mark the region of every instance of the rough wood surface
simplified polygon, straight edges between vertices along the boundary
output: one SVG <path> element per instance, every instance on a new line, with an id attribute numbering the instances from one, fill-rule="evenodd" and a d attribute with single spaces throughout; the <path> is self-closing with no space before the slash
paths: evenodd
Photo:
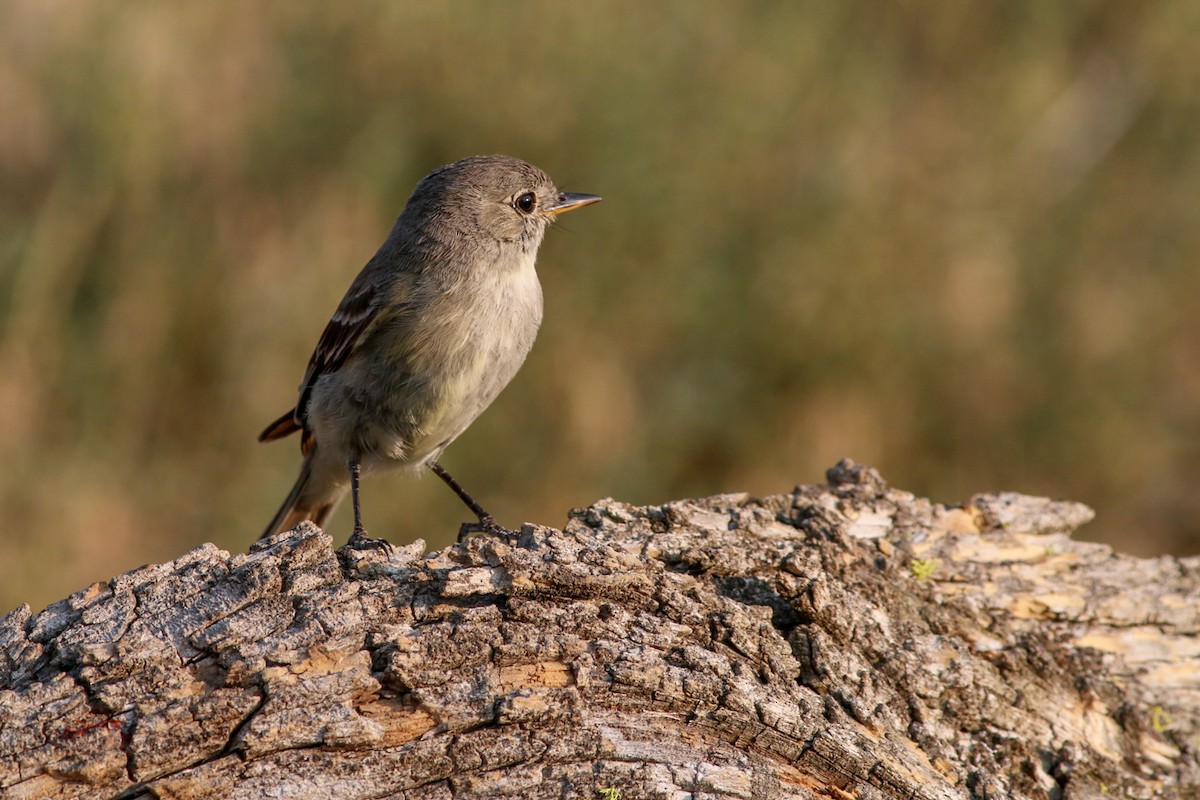
<path id="1" fill-rule="evenodd" d="M 429 555 L 420 543 L 394 551 L 333 549 L 330 537 L 309 524 L 233 556 L 210 545 L 88 588 L 36 615 L 22 607 L 0 620 L 0 795 L 6 798 L 622 798 L 1200 798 L 1200 615 L 1200 559 L 1134 559 L 1068 537 L 1092 512 L 1077 504 L 1007 494 L 978 496 L 959 507 L 944 507 L 887 487 L 873 471 L 845 462 L 830 470 L 829 483 L 762 500 L 733 494 L 639 509 L 610 499 L 574 513 L 563 531 L 527 525 L 513 541 L 485 537 Z"/>

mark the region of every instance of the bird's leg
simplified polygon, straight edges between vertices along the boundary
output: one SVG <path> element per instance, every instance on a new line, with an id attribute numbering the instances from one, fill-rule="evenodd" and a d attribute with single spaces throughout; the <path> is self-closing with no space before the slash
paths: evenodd
<path id="1" fill-rule="evenodd" d="M 359 492 L 360 476 L 361 469 L 359 459 L 357 457 L 349 459 L 348 466 L 350 477 L 354 523 L 354 530 L 348 542 L 354 549 L 373 548 L 380 548 L 390 553 L 393 548 L 390 542 L 382 539 L 373 539 L 368 536 L 362 524 Z"/>
<path id="2" fill-rule="evenodd" d="M 493 521 L 490 514 L 477 503 L 447 471 L 436 462 L 430 462 L 430 469 L 446 483 L 479 519 L 481 523 L 488 519 Z"/>
<path id="3" fill-rule="evenodd" d="M 447 484 L 478 518 L 478 523 L 468 523 L 460 527 L 458 538 L 459 543 L 471 532 L 481 531 L 496 535 L 507 535 L 512 533 L 499 524 L 489 513 L 465 491 L 461 485 L 437 462 L 429 462 L 430 469 Z"/>
<path id="4" fill-rule="evenodd" d="M 353 536 L 360 538 L 365 538 L 366 533 L 361 521 L 361 513 L 359 492 L 360 480 L 360 462 L 356 459 L 351 459 L 348 464 L 350 477 L 354 523 L 354 527 Z"/>

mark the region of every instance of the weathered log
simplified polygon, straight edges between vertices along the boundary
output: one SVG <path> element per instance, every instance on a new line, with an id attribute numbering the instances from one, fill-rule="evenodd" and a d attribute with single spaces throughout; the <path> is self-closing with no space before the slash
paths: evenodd
<path id="1" fill-rule="evenodd" d="M 528 524 L 513 539 L 479 538 L 427 555 L 421 541 L 394 551 L 333 549 L 330 537 L 309 523 L 235 556 L 205 544 L 171 563 L 144 567 L 75 594 L 35 615 L 25 606 L 0 619 L 0 795 L 6 798 L 575 798 L 955 798 L 1200 797 L 1200 614 L 1200 559 L 1137 559 L 1068 538 L 1092 513 L 1079 504 L 1008 494 L 981 495 L 960 506 L 942 506 L 887 487 L 875 472 L 845 461 L 829 471 L 829 484 L 762 499 L 732 494 L 638 509 L 609 499 L 573 513 L 563 531 Z"/>

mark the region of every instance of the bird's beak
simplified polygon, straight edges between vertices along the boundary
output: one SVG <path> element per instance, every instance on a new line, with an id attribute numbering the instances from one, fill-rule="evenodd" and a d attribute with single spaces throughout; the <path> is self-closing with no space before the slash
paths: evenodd
<path id="1" fill-rule="evenodd" d="M 599 201 L 603 198 L 595 195 L 576 193 L 560 192 L 557 196 L 556 202 L 547 208 L 546 212 L 552 215 L 556 215 L 582 207 Z"/>

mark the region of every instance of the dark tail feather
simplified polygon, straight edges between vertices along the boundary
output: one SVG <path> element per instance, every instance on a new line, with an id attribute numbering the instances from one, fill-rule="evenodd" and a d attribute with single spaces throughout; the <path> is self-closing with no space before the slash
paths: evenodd
<path id="1" fill-rule="evenodd" d="M 260 538 L 264 538 L 281 531 L 290 530 L 304 520 L 309 520 L 322 527 L 325 521 L 336 506 L 340 496 L 335 496 L 315 506 L 303 507 L 299 505 L 302 496 L 311 478 L 315 449 L 312 449 L 304 458 L 299 475 L 289 494 Z"/>
<path id="2" fill-rule="evenodd" d="M 287 436 L 297 431 L 301 430 L 301 426 L 295 421 L 295 410 L 293 409 L 282 416 L 267 427 L 258 437 L 259 442 L 267 442 L 276 440 Z"/>

